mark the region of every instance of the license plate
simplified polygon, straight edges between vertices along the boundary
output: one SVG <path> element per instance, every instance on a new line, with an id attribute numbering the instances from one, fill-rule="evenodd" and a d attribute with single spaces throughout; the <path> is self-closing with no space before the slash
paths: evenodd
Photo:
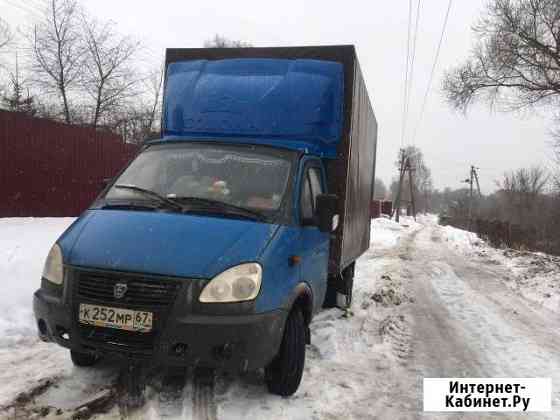
<path id="1" fill-rule="evenodd" d="M 137 311 L 129 309 L 109 307 L 89 304 L 80 304 L 79 309 L 79 322 L 83 324 L 130 331 L 145 332 L 152 331 L 153 313 L 145 311 Z"/>

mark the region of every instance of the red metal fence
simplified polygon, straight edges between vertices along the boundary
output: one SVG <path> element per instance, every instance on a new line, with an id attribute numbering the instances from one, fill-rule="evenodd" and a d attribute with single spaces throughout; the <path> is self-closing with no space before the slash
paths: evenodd
<path id="1" fill-rule="evenodd" d="M 124 143 L 120 137 L 110 133 L 100 132 L 91 128 L 67 125 L 43 119 L 34 118 L 18 113 L 0 111 L 0 217 L 27 216 L 76 216 L 86 209 L 102 188 L 103 179 L 114 176 L 138 150 L 137 146 Z"/>
<path id="2" fill-rule="evenodd" d="M 370 210 L 371 218 L 379 218 L 381 214 L 381 201 L 379 200 L 372 200 L 371 204 L 370 205 Z"/>
<path id="3" fill-rule="evenodd" d="M 372 200 L 370 207 L 371 218 L 378 218 L 382 215 L 392 215 L 392 202 L 385 200 Z"/>
<path id="4" fill-rule="evenodd" d="M 392 201 L 386 200 L 381 202 L 382 210 L 381 208 L 381 213 L 387 215 L 392 215 L 393 205 Z"/>

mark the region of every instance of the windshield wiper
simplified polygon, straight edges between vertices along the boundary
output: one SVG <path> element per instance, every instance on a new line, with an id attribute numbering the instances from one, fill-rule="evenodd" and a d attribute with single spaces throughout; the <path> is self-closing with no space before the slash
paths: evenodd
<path id="1" fill-rule="evenodd" d="M 126 202 L 122 202 L 116 203 L 112 202 L 110 203 L 107 202 L 98 208 L 105 209 L 114 209 L 137 210 L 156 210 L 161 207 L 155 205 Z"/>
<path id="2" fill-rule="evenodd" d="M 244 207 L 239 206 L 217 200 L 205 198 L 190 196 L 179 196 L 171 198 L 174 200 L 181 201 L 190 202 L 203 205 L 212 209 L 218 209 L 233 214 L 259 220 L 264 220 L 264 215 L 257 211 L 251 210 Z"/>
<path id="3" fill-rule="evenodd" d="M 182 212 L 184 210 L 183 206 L 182 206 L 174 201 L 167 198 L 161 195 L 156 192 L 146 189 L 134 185 L 126 184 L 117 184 L 113 186 L 114 188 L 127 189 L 138 192 L 151 197 L 155 199 L 166 206 L 166 207 L 174 209 Z"/>

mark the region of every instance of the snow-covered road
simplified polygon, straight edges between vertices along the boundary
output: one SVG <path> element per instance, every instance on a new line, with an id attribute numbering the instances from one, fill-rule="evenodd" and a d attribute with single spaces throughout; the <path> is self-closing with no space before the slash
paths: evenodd
<path id="1" fill-rule="evenodd" d="M 409 363 L 408 378 L 416 383 L 417 393 L 407 392 L 418 403 L 417 395 L 421 395 L 419 377 L 551 377 L 554 385 L 560 382 L 560 332 L 557 327 L 560 323 L 560 316 L 522 298 L 504 285 L 511 273 L 490 261 L 480 259 L 470 260 L 452 250 L 444 240 L 441 228 L 429 223 L 409 238 L 410 243 L 403 257 L 410 258 L 407 268 L 410 274 L 409 291 L 415 298 L 415 304 L 407 307 L 407 315 L 415 322 L 412 344 L 415 353 Z M 560 391 L 553 385 L 553 412 L 548 415 L 544 413 L 495 415 L 496 418 L 514 418 L 559 419 Z M 455 418 L 459 417 L 430 414 L 427 418 Z M 493 418 L 490 414 L 483 418 Z"/>
<path id="2" fill-rule="evenodd" d="M 437 225 L 433 218 L 423 218 L 420 224 L 407 220 L 402 227 L 382 218 L 375 222 L 372 234 L 372 248 L 358 263 L 352 312 L 346 314 L 336 309 L 321 312 L 312 323 L 312 343 L 309 347 L 303 383 L 297 394 L 287 399 L 267 395 L 261 373 L 255 373 L 240 377 L 218 375 L 213 386 L 193 379 L 191 372 L 178 376 L 159 371 L 146 373 L 141 401 L 133 407 L 128 403 L 130 374 L 109 363 L 90 369 L 73 369 L 65 350 L 39 342 L 28 332 L 34 330 L 28 311 L 22 310 L 14 319 L 13 302 L 25 302 L 20 292 L 31 293 L 38 283 L 42 261 L 50 245 L 44 238 L 56 239 L 51 233 L 53 222 L 43 223 L 40 219 L 12 228 L 13 238 L 0 239 L 1 249 L 10 259 L 0 262 L 0 273 L 8 274 L 17 269 L 20 276 L 34 276 L 38 281 L 20 282 L 15 292 L 0 300 L 4 312 L 0 319 L 0 417 L 26 419 L 32 416 L 52 418 L 72 418 L 79 406 L 97 396 L 99 401 L 81 412 L 82 417 L 107 418 L 129 418 L 310 419 L 479 419 L 560 419 L 560 311 L 553 312 L 540 304 L 526 299 L 507 285 L 513 274 L 507 264 L 465 252 L 465 236 Z M 552 377 L 554 410 L 550 413 L 454 414 L 422 413 L 422 381 L 423 377 Z M 33 253 L 21 252 L 32 245 Z"/>

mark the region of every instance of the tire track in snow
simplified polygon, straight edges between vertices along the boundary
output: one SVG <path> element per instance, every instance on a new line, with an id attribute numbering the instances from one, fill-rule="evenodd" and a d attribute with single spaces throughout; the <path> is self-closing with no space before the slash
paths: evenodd
<path id="1" fill-rule="evenodd" d="M 401 363 L 406 364 L 410 359 L 412 355 L 411 335 L 410 328 L 404 315 L 401 314 L 397 315 L 391 315 L 384 319 L 381 323 L 379 334 L 390 342 L 394 353 Z"/>
<path id="2" fill-rule="evenodd" d="M 0 414 L 5 413 L 8 418 L 16 420 L 17 419 L 28 419 L 33 415 L 34 411 L 38 411 L 41 413 L 47 413 L 51 411 L 51 407 L 36 407 L 34 404 L 35 399 L 47 392 L 49 388 L 56 384 L 60 381 L 60 377 L 54 376 L 55 377 L 45 378 L 41 380 L 34 386 L 28 390 L 20 393 L 13 401 L 0 407 Z"/>
<path id="3" fill-rule="evenodd" d="M 214 395 L 215 377 L 214 372 L 203 370 L 195 370 L 193 381 L 192 407 L 193 415 L 193 419 L 198 420 L 217 420 L 217 408 L 214 399 Z"/>
<path id="4" fill-rule="evenodd" d="M 156 387 L 157 397 L 157 414 L 159 419 L 175 419 L 184 417 L 184 402 L 186 397 L 185 392 L 187 377 L 187 368 L 179 368 L 168 369 L 160 380 L 157 389 Z"/>
<path id="5" fill-rule="evenodd" d="M 145 407 L 146 405 L 146 372 L 140 366 L 132 365 L 126 365 L 121 368 L 116 386 L 117 392 L 116 394 L 118 409 L 121 419 L 147 420 Z"/>

